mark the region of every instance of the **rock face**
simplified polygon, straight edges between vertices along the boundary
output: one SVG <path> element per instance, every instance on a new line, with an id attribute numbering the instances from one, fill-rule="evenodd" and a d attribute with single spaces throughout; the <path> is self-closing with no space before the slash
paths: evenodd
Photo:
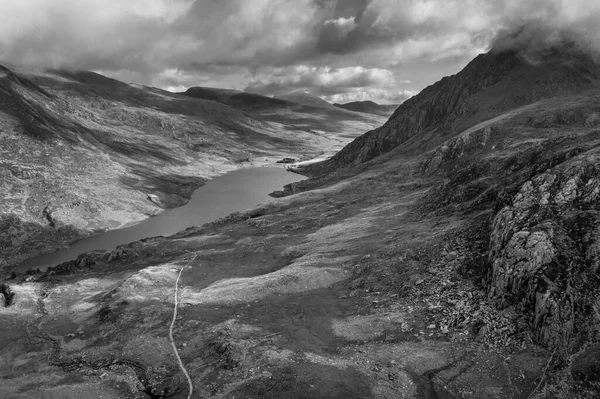
<path id="1" fill-rule="evenodd" d="M 579 156 L 567 163 L 536 176 L 523 185 L 510 204 L 500 210 L 493 220 L 490 242 L 489 259 L 491 266 L 489 278 L 489 296 L 499 302 L 501 306 L 516 304 L 531 313 L 534 329 L 540 341 L 553 349 L 569 345 L 577 325 L 578 335 L 595 325 L 600 325 L 599 315 L 591 310 L 594 305 L 591 293 L 597 287 L 600 262 L 600 183 L 599 154 Z"/>

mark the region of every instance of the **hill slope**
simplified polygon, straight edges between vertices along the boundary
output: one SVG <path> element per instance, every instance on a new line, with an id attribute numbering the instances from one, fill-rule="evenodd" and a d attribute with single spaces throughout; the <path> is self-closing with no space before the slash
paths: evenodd
<path id="1" fill-rule="evenodd" d="M 381 105 L 376 103 L 372 101 L 358 101 L 342 104 L 335 103 L 334 106 L 348 110 L 352 111 L 359 112 L 374 114 L 388 117 L 391 116 L 398 107 L 398 104 L 386 105 Z"/>
<path id="2" fill-rule="evenodd" d="M 334 108 L 333 104 L 330 103 L 318 97 L 302 91 L 297 91 L 286 94 L 273 97 L 276 99 L 293 102 L 304 105 L 309 106 L 325 108 Z"/>
<path id="3" fill-rule="evenodd" d="M 272 108 L 289 108 L 295 104 L 291 102 L 277 99 L 256 94 L 248 93 L 230 89 L 223 89 L 203 87 L 192 87 L 182 94 L 190 97 L 199 98 L 215 101 L 231 106 L 231 107 L 250 111 Z"/>

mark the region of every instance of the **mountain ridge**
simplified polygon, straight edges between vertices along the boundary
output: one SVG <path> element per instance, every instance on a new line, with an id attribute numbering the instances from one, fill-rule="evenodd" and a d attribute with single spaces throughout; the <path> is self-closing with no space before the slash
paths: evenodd
<path id="1" fill-rule="evenodd" d="M 416 135 L 431 137 L 437 142 L 442 138 L 469 127 L 516 105 L 524 105 L 545 97 L 571 91 L 591 82 L 590 73 L 594 80 L 600 76 L 600 69 L 589 56 L 581 53 L 574 53 L 580 61 L 573 67 L 570 63 L 573 57 L 568 52 L 565 60 L 559 60 L 558 65 L 532 64 L 515 51 L 493 51 L 479 55 L 460 72 L 450 77 L 446 77 L 426 88 L 420 93 L 403 103 L 383 126 L 358 138 L 329 160 L 304 168 L 303 172 L 312 175 L 322 175 L 332 170 L 365 162 L 390 151 L 411 138 L 419 139 Z M 493 95 L 484 102 L 489 108 L 474 104 L 477 95 L 482 96 L 485 89 L 492 88 L 506 77 L 515 77 L 519 82 L 510 83 L 511 91 L 516 90 L 506 104 L 498 104 Z M 454 124 L 459 117 L 469 113 L 473 115 Z M 540 90 L 545 84 L 539 80 L 538 73 L 547 81 L 547 87 Z M 538 79 L 527 80 L 531 75 Z M 567 84 L 563 87 L 563 76 Z M 496 97 L 505 99 L 506 95 Z"/>
<path id="2" fill-rule="evenodd" d="M 270 97 L 240 91 L 231 89 L 223 89 L 204 87 L 192 87 L 181 93 L 187 96 L 206 99 L 220 102 L 235 108 L 240 108 L 249 110 L 258 109 L 265 107 L 286 108 L 295 105 L 291 102 Z"/>
<path id="3" fill-rule="evenodd" d="M 293 102 L 304 105 L 313 107 L 330 108 L 334 108 L 334 105 L 319 97 L 311 94 L 305 91 L 298 90 L 286 94 L 280 95 L 275 96 L 274 99 L 276 99 Z"/>
<path id="4" fill-rule="evenodd" d="M 390 117 L 397 108 L 400 105 L 396 104 L 384 105 L 378 104 L 373 101 L 368 100 L 366 101 L 358 101 L 341 104 L 339 103 L 335 103 L 334 106 L 345 109 L 353 111 L 358 112 L 370 113 Z"/>

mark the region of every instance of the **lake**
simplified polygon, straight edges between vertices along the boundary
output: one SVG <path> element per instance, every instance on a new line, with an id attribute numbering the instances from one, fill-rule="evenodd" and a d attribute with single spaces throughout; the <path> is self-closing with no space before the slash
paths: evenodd
<path id="1" fill-rule="evenodd" d="M 42 269 L 75 259 L 82 253 L 100 249 L 111 250 L 121 245 L 149 237 L 171 235 L 192 226 L 199 226 L 238 211 L 249 209 L 273 199 L 267 195 L 276 190 L 280 190 L 286 184 L 302 180 L 304 176 L 289 172 L 284 167 L 262 167 L 256 168 L 238 169 L 211 180 L 194 192 L 192 197 L 187 204 L 178 208 L 168 210 L 132 226 L 98 234 L 79 241 L 66 249 L 28 259 L 14 269 L 18 272 L 23 272 L 31 268 L 38 268 Z"/>

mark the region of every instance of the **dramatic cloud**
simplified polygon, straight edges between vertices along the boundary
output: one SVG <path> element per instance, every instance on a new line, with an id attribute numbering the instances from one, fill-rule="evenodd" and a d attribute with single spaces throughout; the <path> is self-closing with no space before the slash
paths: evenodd
<path id="1" fill-rule="evenodd" d="M 303 52 L 303 46 L 307 38 L 306 33 L 312 30 L 318 7 L 309 0 L 218 0 L 193 1 L 189 0 L 55 0 L 20 0 L 4 6 L 0 17 L 0 56 L 11 61 L 65 67 L 112 70 L 132 70 L 142 72 L 160 71 L 166 68 L 199 69 L 208 64 L 241 64 L 261 62 L 282 62 Z"/>
<path id="2" fill-rule="evenodd" d="M 119 79 L 176 90 L 195 85 L 208 85 L 252 90 L 266 94 L 277 94 L 286 89 L 308 89 L 328 98 L 356 98 L 371 95 L 378 98 L 399 98 L 398 93 L 420 89 L 445 75 L 456 72 L 478 53 L 489 49 L 492 44 L 497 48 L 538 46 L 568 38 L 596 51 L 600 42 L 600 3 L 587 0 L 126 0 L 20 0 L 3 2 L 0 17 L 0 62 L 55 67 L 96 70 Z M 401 82 L 410 78 L 411 84 Z"/>
<path id="3" fill-rule="evenodd" d="M 380 104 L 400 104 L 418 93 L 414 90 L 395 91 L 376 88 L 371 89 L 361 90 L 359 89 L 345 93 L 323 96 L 326 100 L 332 103 L 345 103 L 357 101 L 365 101 L 370 100 Z"/>
<path id="4" fill-rule="evenodd" d="M 570 40 L 591 51 L 600 52 L 600 3 L 586 0 L 557 0 L 551 1 L 533 0 L 522 4 L 510 1 L 503 9 L 496 9 L 503 14 L 503 26 L 498 31 L 492 45 L 499 49 L 509 47 L 520 49 L 541 47 L 558 43 L 565 40 Z"/>
<path id="5" fill-rule="evenodd" d="M 376 68 L 368 69 L 361 67 L 349 67 L 333 69 L 326 67 L 311 67 L 302 65 L 294 67 L 280 68 L 263 71 L 254 76 L 245 90 L 253 93 L 273 95 L 285 94 L 294 91 L 308 92 L 314 95 L 320 96 L 331 102 L 345 102 L 370 100 L 385 104 L 400 103 L 418 93 L 413 90 L 393 90 L 395 86 L 411 84 L 409 80 L 398 80 L 393 72 L 389 70 Z"/>
<path id="6" fill-rule="evenodd" d="M 351 89 L 375 86 L 384 87 L 395 84 L 394 74 L 388 70 L 375 68 L 371 69 L 366 69 L 362 67 L 350 67 L 335 69 L 324 67 L 311 67 L 303 65 L 295 67 L 274 69 L 266 73 L 262 73 L 260 77 L 254 78 L 246 88 L 247 91 L 262 94 L 282 94 L 300 89 L 307 90 L 319 95 L 330 95 Z"/>

